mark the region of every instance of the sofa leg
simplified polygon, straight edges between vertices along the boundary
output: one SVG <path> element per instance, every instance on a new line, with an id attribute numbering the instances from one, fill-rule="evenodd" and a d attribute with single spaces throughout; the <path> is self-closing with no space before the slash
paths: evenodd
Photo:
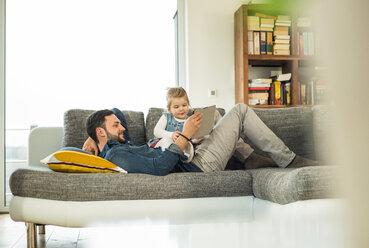
<path id="1" fill-rule="evenodd" d="M 26 224 L 27 230 L 27 248 L 35 248 L 36 246 L 36 233 L 35 228 L 36 230 L 36 225 L 35 223 L 31 223 L 27 222 Z"/>
<path id="2" fill-rule="evenodd" d="M 45 234 L 45 225 L 43 224 L 37 224 L 38 228 L 38 234 Z"/>

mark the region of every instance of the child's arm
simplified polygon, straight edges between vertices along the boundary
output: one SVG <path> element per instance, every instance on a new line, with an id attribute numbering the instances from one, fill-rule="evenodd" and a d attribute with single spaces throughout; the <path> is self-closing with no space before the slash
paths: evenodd
<path id="1" fill-rule="evenodd" d="M 154 130 L 154 136 L 158 138 L 171 137 L 173 133 L 165 130 L 167 123 L 167 118 L 163 115 L 162 115 L 155 127 Z"/>

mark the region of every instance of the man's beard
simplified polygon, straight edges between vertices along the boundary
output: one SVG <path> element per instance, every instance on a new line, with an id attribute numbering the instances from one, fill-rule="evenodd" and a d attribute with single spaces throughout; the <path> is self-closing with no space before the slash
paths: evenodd
<path id="1" fill-rule="evenodd" d="M 114 140 L 121 144 L 126 142 L 126 139 L 125 141 L 124 137 L 124 135 L 122 139 L 119 135 L 115 135 L 110 133 L 106 130 L 104 131 L 106 131 L 108 140 Z"/>

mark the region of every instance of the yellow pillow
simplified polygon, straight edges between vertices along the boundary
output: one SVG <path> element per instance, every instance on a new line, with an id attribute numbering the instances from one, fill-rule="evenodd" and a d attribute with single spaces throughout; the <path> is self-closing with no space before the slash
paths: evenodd
<path id="1" fill-rule="evenodd" d="M 104 159 L 77 148 L 69 147 L 64 148 L 56 152 L 41 160 L 41 162 L 47 165 L 51 169 L 58 172 L 79 173 L 113 173 L 122 172 L 127 173 L 127 171 Z"/>

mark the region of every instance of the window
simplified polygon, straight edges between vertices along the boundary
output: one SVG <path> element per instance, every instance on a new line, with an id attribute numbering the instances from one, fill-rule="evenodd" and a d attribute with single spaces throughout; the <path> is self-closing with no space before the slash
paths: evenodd
<path id="1" fill-rule="evenodd" d="M 17 168 L 26 166 L 27 154 L 27 139 L 30 129 L 39 126 L 61 126 L 64 112 L 70 108 L 99 109 L 117 107 L 121 109 L 138 110 L 147 113 L 149 106 L 164 107 L 166 88 L 175 85 L 175 28 L 173 18 L 177 8 L 176 1 L 170 0 L 153 1 L 149 0 L 134 1 L 110 0 L 101 1 L 93 0 L 17 0 L 6 2 L 6 39 L 5 116 L 5 142 L 6 178 Z M 6 192 L 10 193 L 7 182 Z"/>

